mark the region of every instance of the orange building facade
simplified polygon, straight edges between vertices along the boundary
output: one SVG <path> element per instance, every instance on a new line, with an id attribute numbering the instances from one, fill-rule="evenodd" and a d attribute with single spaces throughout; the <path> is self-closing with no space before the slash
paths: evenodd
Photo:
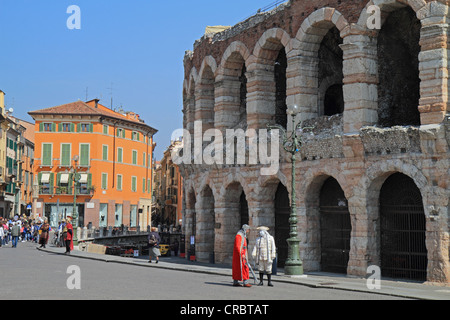
<path id="1" fill-rule="evenodd" d="M 86 102 L 79 101 L 55 107 L 29 112 L 35 121 L 35 159 L 34 163 L 37 181 L 33 210 L 35 215 L 48 217 L 51 225 L 56 226 L 61 219 L 72 215 L 75 201 L 79 226 L 108 227 L 128 226 L 133 229 L 146 230 L 151 223 L 152 158 L 154 145 L 152 136 L 158 131 L 147 125 L 133 112 L 121 113 L 115 112 L 104 106 L 97 99 Z"/>

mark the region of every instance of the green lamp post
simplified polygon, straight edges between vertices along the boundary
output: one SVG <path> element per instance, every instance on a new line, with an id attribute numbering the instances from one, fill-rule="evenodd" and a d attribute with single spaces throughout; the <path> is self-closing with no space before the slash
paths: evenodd
<path id="1" fill-rule="evenodd" d="M 292 133 L 289 134 L 285 128 L 279 125 L 268 125 L 269 130 L 278 130 L 282 133 L 283 145 L 284 150 L 291 154 L 292 167 L 291 204 L 291 212 L 289 220 L 290 232 L 290 237 L 287 241 L 288 245 L 288 256 L 285 265 L 285 274 L 293 276 L 303 274 L 303 263 L 300 258 L 299 245 L 300 241 L 298 237 L 297 225 L 298 221 L 296 209 L 296 154 L 299 153 L 303 144 L 302 138 L 303 130 L 308 129 L 314 129 L 312 128 L 302 128 L 303 123 L 301 122 L 295 125 L 295 120 L 296 116 L 299 112 L 299 107 L 295 105 L 288 108 L 287 114 L 292 116 Z"/>

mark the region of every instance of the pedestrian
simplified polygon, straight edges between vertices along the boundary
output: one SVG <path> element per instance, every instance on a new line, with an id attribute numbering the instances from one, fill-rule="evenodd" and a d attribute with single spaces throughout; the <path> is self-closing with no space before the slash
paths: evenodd
<path id="1" fill-rule="evenodd" d="M 70 216 L 68 216 L 66 222 L 65 220 L 65 225 L 63 229 L 63 237 L 65 244 L 66 250 L 65 254 L 70 254 L 71 250 L 72 252 L 74 248 L 73 243 L 73 232 L 72 217 Z"/>
<path id="2" fill-rule="evenodd" d="M 153 258 L 155 258 L 157 264 L 159 261 L 159 257 L 161 256 L 160 251 L 160 246 L 161 239 L 156 227 L 151 227 L 151 232 L 148 237 L 149 257 L 149 261 L 147 262 L 151 263 Z"/>
<path id="3" fill-rule="evenodd" d="M 4 222 L 0 221 L 0 247 L 2 247 L 2 245 L 5 234 L 3 227 L 3 223 Z"/>
<path id="4" fill-rule="evenodd" d="M 237 287 L 240 286 L 239 281 L 243 281 L 243 287 L 251 287 L 248 281 L 250 277 L 250 271 L 248 263 L 248 248 L 247 237 L 250 227 L 245 224 L 238 232 L 235 238 L 233 252 L 232 268 L 233 286 Z"/>
<path id="5" fill-rule="evenodd" d="M 20 235 L 20 232 L 21 228 L 19 223 L 18 222 L 14 222 L 12 227 L 11 230 L 12 242 L 12 246 L 13 248 L 17 248 L 18 239 Z"/>
<path id="6" fill-rule="evenodd" d="M 179 244 L 177 240 L 176 239 L 173 245 L 173 249 L 175 257 L 176 256 L 178 256 L 179 246 Z"/>
<path id="7" fill-rule="evenodd" d="M 45 247 L 48 242 L 50 227 L 48 223 L 48 219 L 46 218 L 45 218 L 43 223 L 40 228 L 39 233 L 40 234 L 39 239 L 40 248 L 45 248 Z"/>
<path id="8" fill-rule="evenodd" d="M 263 281 L 264 273 L 266 273 L 268 280 L 268 286 L 273 287 L 271 280 L 273 262 L 276 257 L 276 250 L 275 241 L 273 237 L 268 233 L 269 228 L 264 226 L 257 228 L 259 231 L 259 236 L 256 240 L 256 243 L 252 253 L 252 257 L 256 260 L 256 265 L 258 265 L 259 276 L 260 280 L 258 286 L 263 286 Z"/>

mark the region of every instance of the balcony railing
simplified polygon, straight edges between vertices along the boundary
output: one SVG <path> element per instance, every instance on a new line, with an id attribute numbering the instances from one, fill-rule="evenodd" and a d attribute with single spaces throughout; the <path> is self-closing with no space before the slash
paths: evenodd
<path id="1" fill-rule="evenodd" d="M 52 187 L 43 185 L 39 185 L 39 194 L 42 195 L 74 195 L 74 191 L 72 186 L 72 188 L 60 186 Z M 77 195 L 83 195 L 92 196 L 94 193 L 95 189 L 96 188 L 92 186 L 90 187 L 81 186 L 81 188 L 79 185 L 76 189 Z"/>

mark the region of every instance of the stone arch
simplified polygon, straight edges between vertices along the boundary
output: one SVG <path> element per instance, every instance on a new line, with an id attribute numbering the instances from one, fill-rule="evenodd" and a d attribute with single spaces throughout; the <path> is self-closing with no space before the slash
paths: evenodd
<path id="1" fill-rule="evenodd" d="M 447 102 L 447 98 L 450 88 L 447 83 L 446 78 L 439 74 L 439 66 L 443 63 L 447 64 L 447 55 L 440 49 L 446 47 L 445 40 L 441 35 L 447 33 L 446 22 L 449 10 L 448 5 L 439 1 L 411 0 L 399 1 L 401 0 L 374 0 L 368 2 L 365 8 L 361 13 L 357 25 L 362 30 L 360 31 L 375 34 L 372 40 L 377 45 L 379 30 L 367 30 L 367 20 L 369 16 L 366 9 L 371 5 L 377 5 L 381 10 L 381 22 L 383 27 L 390 14 L 399 9 L 406 8 L 410 8 L 415 14 L 421 25 L 420 36 L 420 52 L 417 63 L 417 58 L 413 61 L 416 69 L 420 70 L 420 74 L 416 71 L 415 79 L 420 78 L 420 83 L 418 84 L 416 79 L 414 86 L 408 85 L 408 87 L 413 87 L 415 94 L 411 95 L 411 99 L 417 100 L 417 95 L 419 95 L 418 110 L 415 109 L 415 102 L 411 102 L 411 117 L 410 124 L 437 124 L 442 122 L 450 109 Z M 384 101 L 386 100 L 376 101 L 378 111 L 380 103 L 381 110 L 390 101 Z M 386 122 L 389 126 L 389 116 L 385 115 L 386 120 L 378 119 L 381 122 Z M 381 96 L 387 96 L 383 92 L 379 92 Z M 437 92 L 436 87 L 441 89 Z M 377 119 L 375 119 L 374 123 L 377 124 Z M 400 96 L 399 101 L 403 100 Z"/>
<path id="2" fill-rule="evenodd" d="M 246 214 L 248 219 L 248 212 L 242 212 L 241 200 L 245 198 L 241 196 L 246 194 L 243 186 L 240 181 L 235 180 L 223 185 L 221 192 L 221 197 L 219 207 L 217 211 L 217 218 L 218 224 L 217 228 L 220 228 L 220 235 L 219 235 L 221 246 L 216 251 L 216 261 L 223 263 L 223 262 L 232 262 L 232 257 L 234 238 L 237 232 L 243 224 L 242 219 L 244 214 Z M 246 208 L 248 208 L 248 203 L 246 203 Z M 246 221 L 246 223 L 251 225 L 252 224 Z"/>
<path id="3" fill-rule="evenodd" d="M 187 120 L 187 130 L 191 132 L 192 135 L 193 133 L 194 126 L 196 107 L 196 94 L 197 72 L 195 68 L 196 67 L 192 68 L 188 79 L 186 96 L 187 100 L 187 107 L 185 110 L 187 114 L 186 116 Z"/>
<path id="4" fill-rule="evenodd" d="M 256 44 L 253 51 L 253 55 L 257 63 L 267 61 L 266 65 L 267 64 L 273 63 L 277 56 L 277 53 L 282 47 L 286 48 L 286 53 L 289 54 L 288 50 L 292 50 L 291 39 L 288 33 L 284 30 L 280 28 L 273 28 L 264 32 Z"/>
<path id="5" fill-rule="evenodd" d="M 196 236 L 196 208 L 197 196 L 194 188 L 191 183 L 190 186 L 184 185 L 184 192 L 185 196 L 183 198 L 184 202 L 183 207 L 184 205 L 183 212 L 183 229 L 186 235 L 186 239 L 190 239 L 192 235 Z M 185 246 L 185 252 L 188 252 L 190 246 L 188 241 L 186 241 Z"/>
<path id="6" fill-rule="evenodd" d="M 223 130 L 233 128 L 247 128 L 247 68 L 251 54 L 247 47 L 240 41 L 235 41 L 228 46 L 224 53 L 220 64 L 217 71 L 216 83 L 215 106 L 215 125 L 216 129 Z"/>
<path id="7" fill-rule="evenodd" d="M 352 253 L 355 266 L 363 263 L 367 264 L 366 267 L 370 265 L 380 265 L 380 241 L 379 237 L 380 229 L 380 213 L 379 198 L 381 189 L 385 181 L 392 175 L 396 173 L 401 173 L 411 178 L 420 190 L 422 190 L 424 206 L 427 201 L 426 196 L 429 192 L 429 186 L 427 178 L 424 175 L 417 167 L 409 163 L 399 160 L 377 162 L 368 168 L 355 186 L 353 194 L 349 200 L 350 206 L 359 222 L 356 227 L 355 231 L 359 237 L 352 237 L 352 246 L 356 249 L 357 247 L 364 252 L 364 256 L 358 256 L 357 252 Z M 361 275 L 365 272 L 364 268 L 358 271 L 354 270 Z M 359 245 L 355 242 L 359 241 Z"/>
<path id="8" fill-rule="evenodd" d="M 198 83 L 196 93 L 196 100 L 195 121 L 202 121 L 202 128 L 203 132 L 209 129 L 214 128 L 214 119 L 215 97 L 215 74 L 217 70 L 217 65 L 215 59 L 211 56 L 206 56 L 203 60 L 198 77 Z"/>
<path id="9" fill-rule="evenodd" d="M 280 28 L 273 28 L 264 32 L 256 44 L 253 51 L 253 62 L 249 67 L 250 82 L 257 92 L 249 103 L 249 126 L 256 129 L 266 126 L 267 122 L 279 124 L 287 128 L 287 95 L 289 67 L 288 62 L 288 56 L 292 50 L 291 38 L 287 32 Z"/>
<path id="10" fill-rule="evenodd" d="M 328 170 L 324 168 L 319 170 L 309 169 L 303 176 L 303 180 L 300 186 L 298 205 L 301 213 L 300 220 L 299 237 L 301 240 L 301 246 L 303 253 L 303 257 L 304 269 L 310 271 L 317 271 L 321 270 L 321 227 L 320 198 L 321 190 L 325 182 L 331 178 L 335 179 L 343 191 L 348 203 L 349 199 L 349 194 L 351 194 L 351 187 L 347 184 L 345 179 L 338 171 Z M 354 222 L 352 218 L 352 226 Z"/>
<path id="11" fill-rule="evenodd" d="M 402 1 L 394 0 L 371 0 L 367 2 L 365 7 L 361 12 L 357 24 L 361 29 L 367 29 L 367 21 L 371 15 L 367 12 L 368 8 L 372 5 L 376 5 L 380 8 L 382 12 L 390 12 L 395 10 L 400 7 L 408 5 L 415 11 L 419 19 L 421 19 L 423 9 L 428 6 L 427 2 L 424 0 L 406 0 Z M 382 25 L 385 22 L 387 15 L 382 13 L 381 20 Z"/>
<path id="12" fill-rule="evenodd" d="M 208 184 L 204 184 L 200 190 L 196 203 L 195 211 L 196 213 L 196 222 L 195 220 L 196 227 L 195 234 L 196 232 L 195 255 L 197 260 L 203 262 L 209 262 L 211 255 L 214 255 L 215 249 L 215 225 L 216 221 L 215 206 L 215 198 L 212 189 Z"/>
<path id="13" fill-rule="evenodd" d="M 319 90 L 322 80 L 325 80 L 327 74 L 321 75 L 319 73 L 322 61 L 319 58 L 319 51 L 323 42 L 325 37 L 329 37 L 328 34 L 334 30 L 338 33 L 338 37 L 342 40 L 344 32 L 350 28 L 349 23 L 339 11 L 333 8 L 327 7 L 315 11 L 305 19 L 297 33 L 295 44 L 298 54 L 295 58 L 295 64 L 299 70 L 296 81 L 299 85 L 296 90 L 299 94 L 290 103 L 300 106 L 300 120 L 304 120 L 321 116 L 323 112 L 319 102 Z M 343 75 L 337 80 L 333 79 L 333 82 L 342 82 Z M 342 64 L 342 59 L 338 58 L 338 62 Z M 324 87 L 324 92 L 328 89 Z M 339 72 L 342 72 L 342 66 Z M 322 93 L 323 97 L 326 94 Z"/>

